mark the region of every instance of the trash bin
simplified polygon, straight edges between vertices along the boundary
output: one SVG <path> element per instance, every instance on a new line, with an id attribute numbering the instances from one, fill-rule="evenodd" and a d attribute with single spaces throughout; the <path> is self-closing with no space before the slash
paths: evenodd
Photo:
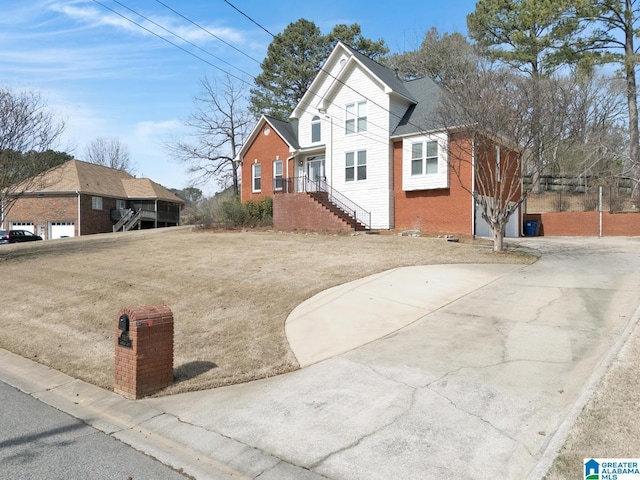
<path id="1" fill-rule="evenodd" d="M 525 236 L 531 237 L 532 236 L 538 236 L 539 230 L 539 222 L 535 221 L 526 221 L 525 224 Z"/>

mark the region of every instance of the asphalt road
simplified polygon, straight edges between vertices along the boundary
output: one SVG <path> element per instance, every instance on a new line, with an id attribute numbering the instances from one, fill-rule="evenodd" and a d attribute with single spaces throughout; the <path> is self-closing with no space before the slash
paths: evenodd
<path id="1" fill-rule="evenodd" d="M 184 480 L 186 477 L 148 456 L 64 413 L 0 381 L 0 478 L 15 480 L 63 480 L 98 480 L 102 479 L 115 480 L 158 480 Z"/>

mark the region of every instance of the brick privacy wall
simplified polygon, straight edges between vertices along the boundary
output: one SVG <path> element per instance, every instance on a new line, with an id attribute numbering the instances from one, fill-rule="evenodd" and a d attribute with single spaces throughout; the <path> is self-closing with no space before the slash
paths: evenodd
<path id="1" fill-rule="evenodd" d="M 599 236 L 599 212 L 551 212 L 536 214 L 524 214 L 524 222 L 533 220 L 541 223 L 539 235 L 554 236 Z M 640 236 L 640 213 L 627 213 L 613 214 L 603 211 L 603 236 Z"/>
<path id="2" fill-rule="evenodd" d="M 354 228 L 349 225 L 305 193 L 296 193 L 294 194 L 277 194 L 273 196 L 273 228 L 284 230 L 292 229 L 309 230 L 324 230 L 335 231 L 339 230 L 350 231 Z"/>
<path id="3" fill-rule="evenodd" d="M 115 323 L 115 374 L 114 391 L 127 398 L 137 399 L 158 391 L 173 383 L 173 357 L 174 321 L 172 312 L 165 304 L 122 309 L 118 314 Z M 129 337 L 132 343 L 132 348 L 125 347 L 118 344 L 118 338 L 122 332 L 118 328 L 118 320 L 122 314 L 129 315 L 130 325 Z"/>
<path id="4" fill-rule="evenodd" d="M 449 188 L 413 191 L 402 191 L 402 141 L 393 143 L 393 156 L 395 176 L 394 180 L 395 230 L 417 229 L 432 233 L 445 233 L 469 235 L 473 234 L 472 215 L 472 204 L 471 195 L 463 189 L 457 176 L 450 166 L 449 171 Z M 470 162 L 456 162 L 455 168 L 460 170 L 460 176 L 470 190 L 472 172 Z M 464 155 L 461 144 L 450 140 L 450 158 Z"/>
<path id="5" fill-rule="evenodd" d="M 264 124 L 252 144 L 247 150 L 242 161 L 241 174 L 242 176 L 241 201 L 245 202 L 250 199 L 254 200 L 273 195 L 273 162 L 280 159 L 283 163 L 283 177 L 287 177 L 287 159 L 290 155 L 289 148 L 285 141 L 269 125 L 270 131 L 269 135 L 264 135 Z M 256 193 L 252 192 L 253 177 L 252 174 L 252 165 L 255 163 L 261 163 L 261 191 Z M 289 162 L 289 176 L 295 176 L 291 170 L 293 163 Z"/>
<path id="6" fill-rule="evenodd" d="M 36 227 L 40 226 L 44 228 L 45 236 L 48 235 L 49 227 L 49 222 L 75 222 L 75 234 L 78 235 L 77 206 L 77 195 L 48 195 L 45 197 L 25 196 L 17 199 L 7 216 L 5 223 L 7 227 L 12 222 L 32 222 Z"/>

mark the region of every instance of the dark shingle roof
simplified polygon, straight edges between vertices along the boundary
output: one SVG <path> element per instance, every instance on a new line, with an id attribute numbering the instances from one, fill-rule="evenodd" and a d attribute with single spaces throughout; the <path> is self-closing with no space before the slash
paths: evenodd
<path id="1" fill-rule="evenodd" d="M 439 104 L 440 100 L 445 93 L 442 88 L 432 80 L 427 77 L 405 82 L 404 84 L 417 103 L 409 108 L 393 132 L 392 136 L 408 135 L 428 131 L 441 130 L 445 128 L 438 112 Z"/>
<path id="2" fill-rule="evenodd" d="M 288 122 L 284 121 L 271 117 L 265 115 L 265 118 L 272 126 L 283 139 L 291 146 L 296 149 L 300 148 L 297 137 L 297 133 L 292 125 Z"/>
<path id="3" fill-rule="evenodd" d="M 407 98 L 408 100 L 416 101 L 409 90 L 405 86 L 406 83 L 397 77 L 396 72 L 384 66 L 345 44 L 343 44 L 348 50 L 352 52 L 357 59 L 368 69 L 384 83 L 392 89 L 396 93 Z"/>

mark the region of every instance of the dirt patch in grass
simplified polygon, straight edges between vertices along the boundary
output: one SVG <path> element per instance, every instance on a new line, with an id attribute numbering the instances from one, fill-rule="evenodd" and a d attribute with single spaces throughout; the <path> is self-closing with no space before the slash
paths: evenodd
<path id="1" fill-rule="evenodd" d="M 117 313 L 121 308 L 164 303 L 172 309 L 175 323 L 175 384 L 161 393 L 170 394 L 242 382 L 287 372 L 299 368 L 285 338 L 284 323 L 289 313 L 304 300 L 327 288 L 392 268 L 403 266 L 450 263 L 531 263 L 535 258 L 521 253 L 494 254 L 486 242 L 448 242 L 443 239 L 384 235 L 331 235 L 267 232 L 195 232 L 188 228 L 175 228 L 91 236 L 0 247 L 0 262 L 3 279 L 2 299 L 5 318 L 0 343 L 1 347 L 107 389 L 113 389 L 114 364 L 114 326 Z"/>

